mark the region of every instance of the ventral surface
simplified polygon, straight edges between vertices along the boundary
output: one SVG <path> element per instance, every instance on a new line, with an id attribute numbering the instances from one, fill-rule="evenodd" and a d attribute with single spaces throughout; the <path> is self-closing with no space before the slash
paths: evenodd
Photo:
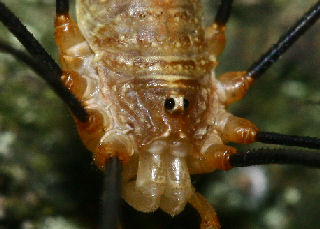
<path id="1" fill-rule="evenodd" d="M 140 34 L 126 33 L 129 37 L 121 37 L 121 33 L 116 27 L 112 28 L 118 33 L 110 32 L 109 43 L 113 43 L 112 47 L 105 46 L 107 50 L 95 51 L 95 43 L 106 42 L 97 35 L 97 28 L 92 28 L 92 34 L 83 33 L 87 40 L 90 48 L 94 53 L 94 57 L 90 65 L 93 69 L 98 69 L 97 74 L 89 75 L 100 84 L 105 84 L 115 92 L 111 96 L 106 92 L 86 89 L 89 97 L 101 99 L 102 103 L 108 103 L 108 99 L 112 100 L 114 112 L 122 115 L 117 120 L 107 121 L 106 117 L 114 117 L 112 113 L 107 115 L 97 112 L 98 120 L 100 116 L 104 123 L 113 122 L 112 130 L 121 130 L 114 133 L 121 139 L 123 132 L 127 136 L 132 136 L 132 139 L 124 138 L 125 146 L 131 145 L 132 149 L 125 148 L 130 157 L 128 165 L 144 167 L 147 171 L 152 169 L 163 177 L 155 182 L 151 179 L 159 179 L 145 177 L 138 172 L 140 168 L 135 168 L 136 178 L 136 186 L 140 186 L 137 178 L 141 178 L 141 186 L 147 182 L 151 186 L 148 190 L 160 195 L 161 201 L 165 196 L 167 184 L 170 179 L 169 170 L 175 166 L 181 170 L 174 169 L 170 171 L 181 171 L 178 177 L 183 177 L 187 169 L 189 173 L 192 167 L 188 156 L 201 151 L 205 144 L 206 133 L 202 138 L 196 138 L 196 130 L 203 129 L 210 120 L 207 109 L 202 110 L 200 105 L 217 104 L 215 108 L 220 106 L 218 100 L 208 95 L 217 94 L 217 90 L 208 87 L 212 80 L 212 72 L 217 63 L 216 59 L 217 55 L 210 55 L 208 45 L 205 39 L 205 27 L 188 28 L 181 23 L 180 27 L 175 27 L 171 30 L 156 24 L 154 19 L 154 30 L 152 35 L 152 28 L 145 33 L 141 33 L 139 39 L 134 38 Z M 199 34 L 193 38 L 182 38 L 178 41 L 173 40 L 178 36 L 171 37 L 167 34 L 173 34 L 179 30 L 199 30 Z M 203 47 L 193 46 L 196 50 L 188 50 L 185 45 L 193 39 L 201 40 Z M 165 167 L 166 171 L 148 168 L 153 163 L 162 163 L 173 166 Z M 254 5 L 247 5 L 240 2 L 237 6 L 258 9 L 268 3 L 261 2 Z M 188 5 L 184 0 L 179 7 L 192 11 L 193 2 Z M 108 140 L 103 132 L 99 137 L 99 143 L 94 143 L 89 139 L 87 144 L 99 145 L 101 138 Z M 166 109 L 166 102 L 174 100 L 174 105 L 172 109 Z M 141 23 L 136 25 L 142 31 L 147 19 L 141 19 Z M 164 46 L 168 45 L 167 51 L 159 51 L 157 42 Z M 238 60 L 250 59 L 244 51 Z M 122 28 L 128 30 L 134 27 L 127 20 L 120 18 L 130 25 Z M 240 35 L 245 32 L 236 27 L 234 33 Z M 206 68 L 201 68 L 201 60 L 195 58 L 204 58 Z M 161 40 L 161 36 L 167 36 L 170 41 L 166 45 L 165 40 Z M 190 187 L 189 175 L 185 175 L 186 185 Z M 228 38 L 231 47 L 239 41 L 232 42 L 233 37 Z M 173 22 L 178 19 L 183 22 L 183 16 L 172 18 Z M 297 79 L 298 84 L 288 84 L 294 86 L 305 85 Z M 130 12 L 124 5 L 120 12 Z M 227 70 L 242 69 L 245 64 L 240 67 L 229 68 Z M 104 155 L 96 152 L 96 157 L 101 156 L 104 161 Z M 139 125 L 148 131 L 139 131 Z M 285 100 L 287 94 L 283 91 L 284 97 L 280 101 Z M 240 49 L 246 44 L 238 44 Z M 118 76 L 123 80 L 117 83 Z M 199 116 L 202 122 L 196 123 Z M 116 20 L 115 16 L 109 20 Z M 97 107 L 92 107 L 93 112 Z M 144 5 L 136 7 L 148 7 Z M 110 12 L 111 15 L 118 12 Z M 202 20 L 201 15 L 197 19 Z M 250 25 L 255 23 L 248 21 Z M 186 110 L 184 104 L 188 104 Z M 78 22 L 82 31 L 81 23 Z M 84 52 L 89 51 L 84 48 Z M 262 95 L 259 100 L 263 100 Z M 117 33 L 118 37 L 113 36 Z M 284 18 L 285 12 L 282 12 Z M 245 40 L 250 38 L 241 38 Z M 136 42 L 136 46 L 132 45 Z M 184 196 L 188 197 L 188 193 Z"/>
<path id="2" fill-rule="evenodd" d="M 229 162 L 229 155 L 236 153 L 236 149 L 225 144 L 229 142 L 244 143 L 256 142 L 257 127 L 249 121 L 232 115 L 225 110 L 227 106 L 243 97 L 253 81 L 245 72 L 230 72 L 216 79 L 215 75 L 216 59 L 223 49 L 225 42 L 225 26 L 216 22 L 207 27 L 202 26 L 202 7 L 199 1 L 88 1 L 78 0 L 76 6 L 78 27 L 68 14 L 58 14 L 56 21 L 56 38 L 64 73 L 62 79 L 65 84 L 82 102 L 91 117 L 86 123 L 77 122 L 80 136 L 85 145 L 94 155 L 94 160 L 98 167 L 103 168 L 109 157 L 118 157 L 125 165 L 122 177 L 123 197 L 125 201 L 138 210 L 145 212 L 153 212 L 159 208 L 173 216 L 179 214 L 188 202 L 199 212 L 202 219 L 201 228 L 221 228 L 211 205 L 191 186 L 190 174 L 198 174 L 211 172 L 217 169 L 228 170 L 232 167 Z"/>

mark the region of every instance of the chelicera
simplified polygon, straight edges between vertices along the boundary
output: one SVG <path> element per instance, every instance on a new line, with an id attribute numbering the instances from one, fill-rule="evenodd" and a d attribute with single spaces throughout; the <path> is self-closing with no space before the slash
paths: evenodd
<path id="1" fill-rule="evenodd" d="M 216 80 L 213 75 L 217 57 L 224 47 L 224 27 L 232 1 L 225 1 L 220 10 L 215 23 L 206 29 L 199 26 L 198 1 L 180 2 L 182 6 L 176 7 L 173 2 L 152 3 L 150 9 L 159 5 L 164 9 L 149 12 L 140 5 L 128 4 L 121 9 L 119 14 L 111 17 L 111 24 L 101 24 L 90 21 L 95 15 L 99 15 L 101 2 L 89 6 L 80 1 L 79 10 L 79 17 L 83 19 L 78 21 L 82 34 L 70 18 L 64 6 L 65 2 L 61 1 L 56 24 L 56 33 L 63 69 L 62 80 L 66 86 L 82 103 L 90 119 L 75 113 L 75 117 L 81 138 L 88 149 L 94 153 L 94 160 L 98 167 L 103 169 L 110 158 L 117 158 L 124 162 L 123 183 L 123 196 L 126 201 L 137 209 L 146 212 L 154 211 L 159 207 L 170 214 L 175 215 L 182 211 L 187 202 L 191 203 L 199 212 L 203 220 L 202 227 L 220 228 L 212 207 L 198 194 L 192 189 L 189 172 L 193 174 L 210 172 L 216 169 L 229 170 L 234 164 L 229 159 L 237 153 L 235 148 L 223 144 L 227 142 L 250 143 L 256 141 L 258 130 L 251 122 L 233 116 L 224 110 L 226 106 L 240 99 L 257 76 L 263 71 L 255 66 L 248 72 L 227 73 Z M 174 24 L 171 32 L 175 30 L 174 26 L 187 31 L 186 21 L 191 20 L 197 33 L 185 43 L 169 40 L 182 39 L 185 34 L 180 36 L 166 37 L 169 41 L 157 39 L 151 42 L 142 34 L 132 39 L 130 32 L 115 33 L 116 39 L 106 33 L 113 29 L 108 27 L 115 21 L 129 20 L 127 13 L 132 6 L 135 10 L 131 16 L 139 18 L 137 28 L 143 27 L 146 16 L 141 17 L 141 12 L 146 10 L 150 21 L 164 17 L 173 17 Z M 164 48 L 166 54 L 174 51 L 175 61 L 155 55 L 147 59 L 135 54 L 135 45 L 146 50 L 141 50 L 142 53 L 157 53 L 159 48 Z M 179 59 L 175 55 L 186 52 L 188 48 L 197 48 L 196 58 L 186 55 L 183 60 Z M 118 56 L 112 52 L 114 47 L 131 52 L 127 55 Z M 128 28 L 122 27 L 125 32 L 132 26 L 129 21 Z M 263 133 L 258 140 L 263 141 Z M 190 44 L 200 42 L 199 46 Z M 196 11 L 191 14 L 188 9 Z M 88 68 L 82 68 L 85 64 Z"/>

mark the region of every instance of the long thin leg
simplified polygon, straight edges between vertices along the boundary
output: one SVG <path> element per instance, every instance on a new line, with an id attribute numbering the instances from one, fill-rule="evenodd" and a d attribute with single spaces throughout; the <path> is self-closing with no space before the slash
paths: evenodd
<path id="1" fill-rule="evenodd" d="M 320 151 L 311 151 L 296 149 L 283 149 L 279 148 L 275 149 L 266 148 L 256 149 L 249 150 L 245 152 L 237 152 L 233 147 L 219 144 L 215 144 L 209 147 L 207 151 L 200 155 L 193 155 L 193 157 L 190 157 L 189 166 L 191 174 L 197 174 L 208 173 L 213 171 L 217 169 L 224 170 L 228 170 L 234 167 L 245 167 L 255 165 L 276 164 L 301 165 L 320 169 Z"/>
<path id="2" fill-rule="evenodd" d="M 46 75 L 48 74 L 48 70 L 47 68 L 43 68 L 43 66 L 36 61 L 31 56 L 26 53 L 11 46 L 7 43 L 4 41 L 0 40 L 0 49 L 1 51 L 12 55 L 17 59 L 28 65 L 30 68 L 38 74 L 42 76 L 42 75 Z"/>
<path id="3" fill-rule="evenodd" d="M 120 198 L 121 190 L 121 179 L 122 163 L 118 158 L 114 157 L 109 159 L 105 167 L 105 175 L 104 184 L 103 199 L 102 212 L 100 225 L 100 229 L 116 229 L 118 224 L 119 216 L 120 204 L 121 196 Z"/>
<path id="4" fill-rule="evenodd" d="M 290 28 L 288 32 L 281 37 L 278 42 L 274 45 L 255 63 L 250 67 L 247 73 L 247 77 L 253 78 L 255 79 L 261 76 L 266 70 L 270 68 L 272 64 L 278 60 L 280 56 L 286 52 L 307 30 L 319 19 L 320 15 L 320 0 L 314 6 L 310 8 L 310 10 L 306 12 L 302 18 L 298 20 L 296 24 Z"/>
<path id="5" fill-rule="evenodd" d="M 246 76 L 255 79 L 264 73 L 273 63 L 277 61 L 280 56 L 290 47 L 319 19 L 320 15 L 320 0 L 314 6 L 309 9 L 304 15 L 295 25 L 291 27 L 287 33 L 281 37 L 277 43 L 272 47 L 255 63 L 250 67 Z M 284 135 L 276 133 L 264 132 L 257 132 L 257 141 L 270 144 L 275 144 L 306 147 L 307 148 L 320 149 L 320 139 L 312 137 L 303 137 L 291 135 Z M 299 162 L 294 162 L 297 164 L 307 164 L 310 162 L 304 162 L 312 158 L 307 152 L 305 158 Z M 262 150 L 258 150 L 254 152 L 250 152 L 250 155 L 256 155 Z M 297 154 L 294 155 L 296 156 L 292 155 L 292 161 L 297 161 Z M 279 150 L 279 154 L 283 154 L 284 151 Z M 314 163 L 318 166 L 317 162 L 313 162 L 311 159 L 311 164 Z M 274 152 L 269 155 L 273 155 L 275 151 L 271 150 L 270 151 Z M 316 161 L 317 155 L 314 155 L 315 161 Z M 253 160 L 252 159 L 252 163 L 258 163 Z M 264 153 L 266 151 L 261 151 Z M 287 155 L 286 151 L 285 155 Z M 278 159 L 274 159 L 275 161 Z"/>
<path id="6" fill-rule="evenodd" d="M 226 106 L 230 105 L 232 103 L 237 101 L 243 97 L 255 79 L 262 75 L 274 62 L 276 62 L 281 55 L 298 40 L 298 38 L 302 35 L 317 21 L 320 16 L 320 1 L 319 1 L 305 13 L 303 17 L 293 26 L 289 30 L 287 33 L 282 36 L 276 44 L 272 47 L 255 63 L 251 66 L 247 72 L 232 72 L 226 73 L 218 78 L 217 85 L 220 102 Z M 295 146 L 301 146 L 303 147 L 319 149 L 319 139 L 310 137 L 304 137 L 288 135 L 283 135 L 275 133 L 261 132 L 257 132 L 256 141 L 265 143 Z"/>
<path id="7" fill-rule="evenodd" d="M 68 88 L 79 98 L 84 101 L 85 106 L 87 100 L 90 100 L 92 91 L 96 90 L 97 78 L 94 67 L 89 63 L 94 55 L 90 49 L 89 45 L 83 37 L 76 23 L 71 18 L 69 14 L 69 7 L 68 0 L 56 0 L 56 41 L 59 48 L 60 58 L 64 72 L 62 79 Z M 121 175 L 122 167 L 119 155 L 114 155 L 105 160 L 106 154 L 101 154 L 104 159 L 100 160 L 97 152 L 94 158 L 104 164 L 99 166 L 105 169 L 104 191 L 102 211 L 100 222 L 100 228 L 104 229 L 108 228 L 112 229 L 116 229 L 118 225 L 121 194 Z M 90 117 L 88 123 L 77 123 L 80 136 L 88 149 L 93 152 L 97 151 L 97 147 L 103 133 L 104 122 L 102 116 L 98 109 L 89 108 Z M 98 148 L 104 152 L 113 153 L 112 145 L 103 145 Z"/>
<path id="8" fill-rule="evenodd" d="M 320 149 L 320 139 L 315 137 L 305 137 L 293 135 L 285 135 L 272 132 L 263 132 L 261 131 L 257 133 L 256 138 L 257 142 L 260 142 L 270 144 L 274 144 L 292 146 L 298 146 L 313 149 Z"/>
<path id="9" fill-rule="evenodd" d="M 39 43 L 20 21 L 4 4 L 0 2 L 0 20 L 21 43 L 27 50 L 39 65 L 41 65 L 43 69 L 47 68 L 46 74 L 42 74 L 40 75 L 50 86 L 57 94 L 69 107 L 73 113 L 79 120 L 84 122 L 89 118 L 85 110 L 80 103 L 75 97 L 63 84 L 59 79 L 62 74 L 62 72 L 60 68 Z"/>
<path id="10" fill-rule="evenodd" d="M 317 168 L 320 168 L 320 152 L 300 150 L 294 149 L 269 149 L 265 149 L 248 150 L 246 153 L 239 153 L 230 155 L 229 160 L 230 165 L 234 167 L 245 167 L 254 165 L 275 164 L 287 164 L 300 165 Z"/>
<path id="11" fill-rule="evenodd" d="M 221 0 L 221 2 L 216 15 L 215 19 L 215 23 L 221 26 L 225 26 L 230 16 L 231 11 L 233 2 L 233 0 Z"/>
<path id="12" fill-rule="evenodd" d="M 237 72 L 227 73 L 220 77 L 219 77 L 218 81 L 223 89 L 220 91 L 220 97 L 224 98 L 224 104 L 228 105 L 242 98 L 248 89 L 255 79 L 261 76 L 272 64 L 278 60 L 280 56 L 286 52 L 298 39 L 302 35 L 319 19 L 320 15 L 320 1 L 318 1 L 309 11 L 305 13 L 303 17 L 293 26 L 289 30 L 289 31 L 280 38 L 278 42 L 274 45 L 256 62 L 251 66 L 247 72 Z M 216 43 L 222 47 L 223 42 L 222 33 L 222 28 L 224 28 L 224 24 L 219 30 L 219 23 L 215 23 L 210 27 L 208 29 L 208 34 L 215 34 L 216 37 L 218 33 L 221 38 L 214 38 L 221 41 Z M 223 23 L 223 19 L 228 17 L 228 10 L 225 10 L 227 13 L 223 13 L 227 16 L 221 16 L 222 25 Z M 234 80 L 236 82 L 234 85 Z M 220 11 L 224 12 L 223 10 Z M 238 86 L 231 86 L 236 85 Z"/>
<path id="13" fill-rule="evenodd" d="M 69 10 L 69 1 L 67 0 L 56 0 L 56 13 L 57 15 L 64 14 L 68 14 Z"/>

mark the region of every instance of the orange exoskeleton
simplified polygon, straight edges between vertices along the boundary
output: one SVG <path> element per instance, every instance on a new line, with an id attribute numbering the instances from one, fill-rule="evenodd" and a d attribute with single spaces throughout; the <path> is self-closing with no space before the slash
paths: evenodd
<path id="1" fill-rule="evenodd" d="M 225 74 L 216 79 L 214 71 L 217 65 L 217 58 L 224 47 L 224 26 L 216 22 L 207 28 L 203 27 L 200 0 L 77 0 L 77 25 L 68 14 L 59 14 L 56 20 L 56 39 L 60 53 L 60 59 L 64 73 L 62 79 L 66 86 L 76 95 L 90 115 L 89 121 L 85 123 L 76 121 L 80 136 L 84 144 L 93 154 L 94 162 L 102 170 L 109 157 L 117 157 L 123 161 L 124 167 L 122 178 L 123 191 L 122 196 L 124 200 L 139 211 L 152 212 L 159 208 L 173 216 L 179 214 L 188 202 L 200 213 L 202 220 L 202 228 L 220 228 L 215 212 L 210 204 L 200 194 L 195 192 L 190 180 L 190 174 L 208 173 L 217 169 L 226 170 L 231 168 L 228 157 L 236 152 L 236 148 L 226 145 L 227 142 L 250 143 L 256 140 L 257 127 L 249 121 L 232 115 L 226 111 L 227 106 L 242 98 L 254 80 L 246 76 L 246 72 L 233 72 Z"/>

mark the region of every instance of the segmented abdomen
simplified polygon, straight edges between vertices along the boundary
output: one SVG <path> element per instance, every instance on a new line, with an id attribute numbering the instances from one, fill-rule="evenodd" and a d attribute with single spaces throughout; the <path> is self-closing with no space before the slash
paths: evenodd
<path id="1" fill-rule="evenodd" d="M 83 34 L 93 50 L 101 61 L 111 70 L 123 74 L 134 76 L 141 76 L 153 74 L 162 75 L 181 75 L 193 77 L 198 77 L 205 74 L 212 69 L 215 64 L 215 59 L 209 56 L 206 52 L 206 48 L 205 35 L 201 23 L 200 1 L 196 0 L 83 0 L 78 0 L 77 9 L 78 24 Z"/>

